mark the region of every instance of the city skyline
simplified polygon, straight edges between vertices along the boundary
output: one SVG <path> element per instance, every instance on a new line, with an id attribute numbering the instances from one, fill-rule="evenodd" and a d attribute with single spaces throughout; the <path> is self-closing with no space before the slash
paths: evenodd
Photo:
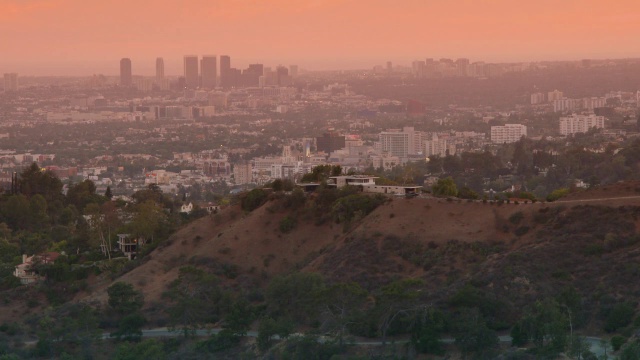
<path id="1" fill-rule="evenodd" d="M 79 6 L 79 0 L 5 0 L 0 3 L 0 31 L 4 34 L 0 72 L 16 72 L 26 75 L 88 75 L 96 73 L 117 74 L 117 67 L 112 66 L 117 59 L 128 57 L 137 64 L 133 73 L 148 75 L 154 74 L 154 58 L 165 57 L 166 74 L 180 74 L 182 55 L 191 53 L 208 54 L 232 54 L 239 68 L 251 63 L 299 64 L 301 68 L 316 70 L 368 68 L 391 61 L 395 64 L 409 64 L 414 60 L 429 57 L 468 58 L 491 62 L 543 61 L 640 57 L 640 41 L 635 35 L 640 29 L 640 4 L 629 1 L 618 2 L 615 7 L 602 0 L 558 1 L 542 0 L 531 6 L 504 0 L 488 1 L 480 6 L 476 2 L 463 0 L 441 3 L 408 0 L 400 4 L 384 0 L 366 2 L 341 0 L 295 2 L 284 0 L 266 3 L 230 1 L 223 4 L 198 0 L 185 1 L 177 8 L 174 2 L 163 0 L 154 3 L 153 16 L 139 17 L 135 14 L 148 12 L 148 5 L 141 1 L 116 1 Z M 122 14 L 125 3 L 128 11 Z"/>

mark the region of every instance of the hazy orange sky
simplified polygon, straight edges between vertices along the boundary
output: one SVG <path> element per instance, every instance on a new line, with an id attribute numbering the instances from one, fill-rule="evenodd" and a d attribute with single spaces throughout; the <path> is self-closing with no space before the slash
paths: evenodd
<path id="1" fill-rule="evenodd" d="M 165 57 L 166 74 L 176 75 L 182 72 L 182 56 L 186 54 L 229 54 L 232 58 L 232 66 L 243 68 L 249 63 L 262 62 L 267 66 L 298 64 L 308 69 L 369 68 L 387 61 L 408 65 L 412 60 L 430 57 L 469 58 L 474 61 L 572 60 L 586 58 L 611 58 L 640 57 L 640 0 L 543 0 L 531 1 L 509 0 L 0 0 L 0 72 L 18 72 L 24 75 L 81 75 L 97 73 L 117 75 L 119 58 L 132 58 L 134 75 L 152 75 L 156 57 Z"/>

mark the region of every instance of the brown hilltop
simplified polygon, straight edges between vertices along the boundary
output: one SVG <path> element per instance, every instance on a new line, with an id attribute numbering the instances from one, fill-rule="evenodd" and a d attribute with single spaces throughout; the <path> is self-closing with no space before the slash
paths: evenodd
<path id="1" fill-rule="evenodd" d="M 414 198 L 394 198 L 349 227 L 304 211 L 293 211 L 283 208 L 279 200 L 274 200 L 250 213 L 243 213 L 239 207 L 231 207 L 216 215 L 195 221 L 177 232 L 163 245 L 151 253 L 143 264 L 115 280 L 130 283 L 144 292 L 148 310 L 155 314 L 162 293 L 184 265 L 194 265 L 218 274 L 227 286 L 246 293 L 264 286 L 269 277 L 297 270 L 320 272 L 330 281 L 354 281 L 371 290 L 398 278 L 417 277 L 425 279 L 426 288 L 436 301 L 448 298 L 464 284 L 471 282 L 496 297 L 505 299 L 516 307 L 555 292 L 569 284 L 586 294 L 608 285 L 622 297 L 634 289 L 624 290 L 635 270 L 626 270 L 631 275 L 619 277 L 623 262 L 640 262 L 640 244 L 632 240 L 640 227 L 640 195 L 636 195 L 636 184 L 613 184 L 615 185 L 573 194 L 556 203 L 494 204 L 454 199 Z M 82 300 L 106 301 L 106 289 L 111 281 L 95 282 L 90 295 Z M 297 217 L 297 227 L 285 235 L 279 228 L 280 221 L 286 216 Z M 607 243 L 611 238 L 626 239 L 613 244 Z"/>
<path id="2" fill-rule="evenodd" d="M 143 264 L 116 280 L 130 283 L 144 291 L 146 299 L 151 302 L 159 300 L 168 283 L 177 277 L 179 267 L 190 264 L 217 270 L 230 266 L 237 267 L 238 274 L 252 274 L 256 277 L 267 277 L 297 270 L 318 271 L 335 280 L 358 280 L 355 275 L 371 270 L 364 268 L 358 269 L 358 263 L 385 268 L 385 274 L 374 282 L 385 282 L 396 276 L 424 276 L 423 267 L 413 265 L 401 256 L 391 243 L 401 244 L 407 240 L 426 246 L 445 246 L 452 243 L 494 243 L 511 241 L 511 237 L 498 227 L 513 213 L 526 208 L 540 208 L 541 204 L 505 204 L 501 206 L 459 200 L 394 198 L 345 230 L 343 224 L 337 224 L 331 220 L 320 221 L 313 215 L 299 214 L 296 228 L 285 235 L 279 229 L 280 221 L 286 216 L 297 215 L 276 205 L 278 200 L 270 202 L 250 213 L 244 213 L 237 207 L 231 207 L 216 215 L 195 221 L 177 232 L 163 245 L 151 253 Z M 105 291 L 109 283 L 97 284 L 88 299 L 106 300 Z M 239 276 L 235 282 L 246 280 L 243 276 Z"/>

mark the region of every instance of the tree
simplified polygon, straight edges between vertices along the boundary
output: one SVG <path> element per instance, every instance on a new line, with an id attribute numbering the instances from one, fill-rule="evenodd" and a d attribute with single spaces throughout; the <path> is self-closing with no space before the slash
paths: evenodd
<path id="1" fill-rule="evenodd" d="M 322 182 L 327 180 L 331 176 L 339 176 L 342 172 L 342 168 L 338 165 L 334 166 L 330 165 L 319 165 L 312 168 L 311 172 L 306 174 L 302 176 L 301 182 Z"/>
<path id="2" fill-rule="evenodd" d="M 552 356 L 565 350 L 568 342 L 570 324 L 569 319 L 562 307 L 555 299 L 547 298 L 529 307 L 526 311 L 522 319 L 516 324 L 518 337 L 520 344 L 524 343 L 525 339 L 532 341 L 536 348 L 537 353 L 547 356 Z"/>
<path id="3" fill-rule="evenodd" d="M 142 190 L 135 192 L 132 196 L 136 203 L 140 204 L 145 203 L 149 201 L 152 201 L 160 205 L 164 204 L 164 199 L 162 191 L 157 184 L 149 184 L 147 189 Z"/>
<path id="4" fill-rule="evenodd" d="M 351 220 L 368 215 L 379 206 L 383 204 L 387 199 L 381 194 L 376 194 L 375 196 L 371 196 L 362 194 L 353 194 L 341 198 L 335 201 L 331 209 L 331 213 L 336 222 L 341 223 L 349 223 Z"/>
<path id="5" fill-rule="evenodd" d="M 427 308 L 420 313 L 412 327 L 411 336 L 411 342 L 419 352 L 437 355 L 443 355 L 445 351 L 444 347 L 444 343 L 440 341 L 441 334 L 443 333 L 447 325 L 447 318 L 443 312 L 434 308 Z"/>
<path id="6" fill-rule="evenodd" d="M 160 205 L 153 201 L 149 200 L 136 206 L 136 212 L 130 225 L 133 236 L 141 236 L 152 241 L 153 241 L 154 236 L 159 230 L 166 220 L 166 216 Z"/>
<path id="7" fill-rule="evenodd" d="M 458 316 L 455 326 L 455 343 L 465 357 L 471 354 L 475 354 L 479 358 L 492 358 L 495 351 L 498 346 L 499 340 L 497 334 L 492 330 L 487 327 L 485 322 L 480 313 L 477 309 L 464 308 Z"/>
<path id="8" fill-rule="evenodd" d="M 267 289 L 265 297 L 268 311 L 273 317 L 289 316 L 298 323 L 305 323 L 312 319 L 316 316 L 318 309 L 318 302 L 325 287 L 323 278 L 319 274 L 302 272 L 298 272 L 285 276 L 277 277 L 272 280 Z"/>
<path id="9" fill-rule="evenodd" d="M 627 341 L 627 338 L 621 335 L 614 335 L 610 340 L 611 345 L 614 351 L 618 351 Z"/>
<path id="10" fill-rule="evenodd" d="M 432 191 L 434 195 L 439 196 L 454 196 L 454 197 L 458 195 L 458 191 L 456 185 L 454 181 L 451 177 L 448 177 L 443 179 L 439 179 L 437 183 L 432 187 Z"/>
<path id="11" fill-rule="evenodd" d="M 229 330 L 233 335 L 241 337 L 245 336 L 255 318 L 255 310 L 248 301 L 241 299 L 237 299 L 231 306 L 228 313 L 225 316 L 223 328 Z"/>
<path id="12" fill-rule="evenodd" d="M 424 305 L 420 303 L 419 294 L 420 296 L 420 289 L 423 285 L 423 281 L 419 279 L 415 279 L 410 278 L 395 281 L 383 287 L 380 293 L 376 299 L 376 311 L 379 315 L 379 329 L 382 334 L 383 343 L 385 343 L 388 331 L 394 323 L 401 319 L 405 319 L 413 316 L 419 313 L 425 309 Z"/>
<path id="13" fill-rule="evenodd" d="M 634 308 L 630 303 L 622 303 L 616 304 L 607 316 L 605 321 L 604 330 L 610 333 L 615 331 L 620 328 L 622 328 L 630 324 L 634 316 L 635 312 Z"/>
<path id="14" fill-rule="evenodd" d="M 479 198 L 479 195 L 474 191 L 468 187 L 464 185 L 460 190 L 458 194 L 458 197 L 464 199 L 470 199 L 475 200 Z"/>
<path id="15" fill-rule="evenodd" d="M 273 343 L 273 338 L 277 335 L 280 339 L 284 339 L 288 337 L 294 329 L 294 324 L 284 318 L 276 320 L 270 317 L 268 317 L 261 320 L 259 326 L 256 340 L 259 350 L 263 352 L 267 351 Z"/>
<path id="16" fill-rule="evenodd" d="M 29 228 L 34 230 L 38 229 L 42 229 L 49 225 L 49 218 L 47 212 L 47 203 L 45 198 L 41 194 L 36 194 L 30 198 L 29 203 L 30 216 L 29 217 Z"/>
<path id="17" fill-rule="evenodd" d="M 34 162 L 20 174 L 19 183 L 20 193 L 28 197 L 38 194 L 43 196 L 47 202 L 51 202 L 62 197 L 62 192 L 63 185 L 59 178 L 51 171 L 44 171 Z"/>
<path id="18" fill-rule="evenodd" d="M 574 336 L 571 338 L 570 345 L 568 351 L 569 355 L 578 360 L 590 359 L 595 355 L 590 351 L 591 347 L 590 343 L 588 341 L 585 337 L 581 336 Z"/>
<path id="19" fill-rule="evenodd" d="M 127 360 L 150 359 L 154 359 L 161 360 L 166 359 L 166 352 L 163 348 L 162 344 L 157 340 L 153 339 L 148 339 L 137 344 L 129 343 L 124 343 L 119 346 L 118 347 L 112 360 Z"/>
<path id="20" fill-rule="evenodd" d="M 116 282 L 107 289 L 109 307 L 119 315 L 124 315 L 134 313 L 140 310 L 144 304 L 144 297 L 142 292 L 135 290 L 131 284 L 120 282 Z"/>
<path id="21" fill-rule="evenodd" d="M 169 316 L 170 329 L 176 329 L 181 328 L 185 337 L 192 335 L 194 331 L 208 323 L 213 323 L 219 320 L 221 312 L 221 307 L 225 306 L 226 297 L 218 285 L 218 281 L 216 277 L 192 266 L 180 267 L 178 278 L 169 285 L 169 290 L 162 295 L 169 301 L 166 310 Z"/>
<path id="22" fill-rule="evenodd" d="M 135 342 L 139 342 L 143 336 L 142 328 L 147 322 L 146 318 L 138 312 L 137 312 L 126 315 L 118 322 L 118 329 L 110 334 L 111 337 L 114 337 L 118 340 L 130 341 Z"/>
<path id="23" fill-rule="evenodd" d="M 108 296 L 108 303 L 111 310 L 115 313 L 118 320 L 117 330 L 110 335 L 120 340 L 131 341 L 140 341 L 142 334 L 142 328 L 146 323 L 146 319 L 140 312 L 144 302 L 144 295 L 139 291 L 135 290 L 131 284 L 120 282 L 116 282 L 107 289 Z"/>
<path id="24" fill-rule="evenodd" d="M 323 320 L 321 328 L 328 332 L 334 333 L 338 339 L 339 345 L 342 345 L 344 336 L 347 332 L 347 327 L 360 318 L 367 299 L 368 294 L 366 290 L 356 283 L 338 283 L 330 286 L 323 291 L 321 295 L 321 316 Z"/>
<path id="25" fill-rule="evenodd" d="M 569 189 L 565 188 L 561 188 L 553 191 L 547 196 L 547 201 L 553 202 L 569 194 Z"/>
<path id="26" fill-rule="evenodd" d="M 627 343 L 621 350 L 619 357 L 620 360 L 640 360 L 640 343 L 637 341 L 632 341 L 634 342 Z"/>
<path id="27" fill-rule="evenodd" d="M 68 189 L 67 196 L 67 202 L 75 207 L 82 212 L 87 205 L 87 204 L 94 203 L 101 204 L 107 199 L 97 194 L 96 193 L 96 187 L 94 183 L 90 180 L 84 180 L 84 181 L 72 186 Z"/>
<path id="28" fill-rule="evenodd" d="M 26 196 L 20 194 L 10 196 L 6 202 L 2 203 L 2 212 L 8 224 L 13 230 L 26 229 L 28 228 L 31 216 L 30 203 Z"/>
<path id="29" fill-rule="evenodd" d="M 266 201 L 268 197 L 267 192 L 262 189 L 258 188 L 250 191 L 244 195 L 241 199 L 241 208 L 246 211 L 252 211 L 263 205 Z"/>
<path id="30" fill-rule="evenodd" d="M 283 191 L 284 188 L 282 179 L 275 179 L 271 184 L 271 188 L 272 188 L 274 192 L 279 192 Z"/>
<path id="31" fill-rule="evenodd" d="M 105 195 L 104 195 L 107 199 L 111 200 L 113 196 L 112 191 L 110 186 L 107 186 L 105 193 Z"/>
<path id="32" fill-rule="evenodd" d="M 43 356 L 47 356 L 60 355 L 62 351 L 70 347 L 69 344 L 81 345 L 85 348 L 89 347 L 100 338 L 101 333 L 98 327 L 98 315 L 96 309 L 88 305 L 75 303 L 73 304 L 67 304 L 47 310 L 37 324 L 37 330 L 39 341 L 37 347 Z"/>

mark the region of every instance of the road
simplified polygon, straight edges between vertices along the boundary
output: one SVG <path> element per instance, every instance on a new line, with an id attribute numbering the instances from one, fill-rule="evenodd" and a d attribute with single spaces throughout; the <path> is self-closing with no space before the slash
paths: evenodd
<path id="1" fill-rule="evenodd" d="M 182 336 L 182 332 L 178 330 L 172 331 L 167 328 L 143 329 L 142 336 L 146 338 L 169 338 Z M 605 349 L 601 345 L 601 338 L 587 336 L 586 339 L 590 346 L 590 351 L 600 358 L 604 353 Z M 378 346 L 383 345 L 383 341 L 379 340 L 355 340 L 348 343 L 361 346 Z M 194 335 L 198 337 L 206 337 L 210 335 L 219 333 L 223 329 L 219 328 L 212 329 L 196 329 Z M 409 339 L 387 339 L 386 344 L 401 344 L 409 342 Z M 511 343 L 512 339 L 507 335 L 501 335 L 498 340 L 503 343 Z M 452 338 L 444 338 L 439 340 L 446 344 L 453 344 L 456 340 Z M 248 331 L 246 336 L 254 338 L 258 336 L 258 331 Z M 38 340 L 30 340 L 23 343 L 28 346 L 35 346 Z M 102 339 L 111 339 L 110 333 L 102 333 Z M 319 337 L 320 342 L 327 341 L 326 337 Z M 611 350 L 609 347 L 607 350 L 610 357 Z M 277 340 L 280 338 L 276 335 L 273 339 Z"/>
<path id="2" fill-rule="evenodd" d="M 605 201 L 622 200 L 626 200 L 639 199 L 640 201 L 640 196 L 628 196 L 624 197 L 614 197 L 606 198 L 588 199 L 566 200 L 559 199 L 551 203 L 564 203 L 585 202 L 594 202 Z"/>

